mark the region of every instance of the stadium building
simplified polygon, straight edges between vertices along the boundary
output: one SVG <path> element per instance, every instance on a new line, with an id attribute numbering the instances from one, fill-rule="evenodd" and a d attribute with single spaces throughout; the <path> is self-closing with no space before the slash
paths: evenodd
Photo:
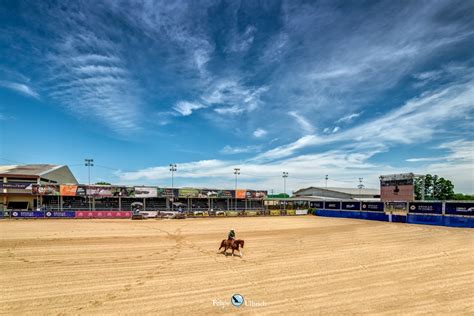
<path id="1" fill-rule="evenodd" d="M 64 165 L 38 164 L 30 164 L 28 165 L 8 165 L 0 166 L 0 209 L 35 209 L 39 204 L 38 197 L 31 194 L 33 184 L 43 185 L 44 184 L 77 184 L 78 182 L 68 167 Z"/>

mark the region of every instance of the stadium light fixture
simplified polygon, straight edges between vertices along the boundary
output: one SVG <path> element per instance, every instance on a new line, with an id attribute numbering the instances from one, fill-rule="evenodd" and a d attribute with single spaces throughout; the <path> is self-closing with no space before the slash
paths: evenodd
<path id="1" fill-rule="evenodd" d="M 235 209 L 237 212 L 237 180 L 239 174 L 240 176 L 240 168 L 234 168 L 235 182 Z"/>
<path id="2" fill-rule="evenodd" d="M 282 175 L 284 182 L 284 194 L 286 197 L 286 180 L 288 177 L 288 172 L 283 172 L 283 175 Z"/>
<path id="3" fill-rule="evenodd" d="M 93 164 L 94 160 L 92 159 L 85 159 L 85 166 L 88 167 L 88 182 L 89 186 L 91 184 L 90 177 L 90 168 L 95 165 Z"/>
<path id="4" fill-rule="evenodd" d="M 170 166 L 171 176 L 171 180 L 172 198 L 171 209 L 173 212 L 174 208 L 174 172 L 178 171 L 177 170 L 177 164 L 172 163 L 172 164 L 168 165 Z"/>

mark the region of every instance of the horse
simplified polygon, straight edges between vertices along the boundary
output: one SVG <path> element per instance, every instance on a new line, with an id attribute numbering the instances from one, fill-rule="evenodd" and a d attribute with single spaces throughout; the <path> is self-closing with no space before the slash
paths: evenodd
<path id="1" fill-rule="evenodd" d="M 232 250 L 232 256 L 234 256 L 234 251 L 238 249 L 241 259 L 243 255 L 241 250 L 240 249 L 240 245 L 243 249 L 244 247 L 244 240 L 237 239 L 237 240 L 228 239 L 224 239 L 221 243 L 219 250 L 218 248 L 218 253 L 223 247 L 224 249 L 223 253 L 227 255 L 227 249 L 231 248 Z"/>

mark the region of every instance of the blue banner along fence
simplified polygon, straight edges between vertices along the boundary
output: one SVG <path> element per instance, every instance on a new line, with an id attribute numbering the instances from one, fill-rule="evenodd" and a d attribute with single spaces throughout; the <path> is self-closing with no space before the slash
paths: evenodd
<path id="1" fill-rule="evenodd" d="M 362 202 L 362 210 L 365 211 L 372 211 L 383 212 L 384 210 L 384 203 L 382 202 Z"/>
<path id="2" fill-rule="evenodd" d="M 442 214 L 442 202 L 410 202 L 409 205 L 409 213 L 413 213 L 432 214 Z"/>
<path id="3" fill-rule="evenodd" d="M 361 203 L 359 202 L 350 201 L 348 202 L 342 202 L 342 207 L 341 205 L 342 210 L 353 210 L 360 211 Z"/>
<path id="4" fill-rule="evenodd" d="M 330 201 L 325 201 L 324 203 L 324 207 L 325 209 L 340 210 L 341 208 L 341 202 L 337 201 L 338 202 Z"/>
<path id="5" fill-rule="evenodd" d="M 45 213 L 45 217 L 48 218 L 75 218 L 75 211 L 46 211 Z"/>
<path id="6" fill-rule="evenodd" d="M 11 211 L 11 218 L 44 218 L 45 216 L 44 212 L 40 211 Z"/>
<path id="7" fill-rule="evenodd" d="M 453 215 L 457 215 L 474 216 L 474 203 L 470 202 L 446 202 L 445 205 L 445 214 Z"/>
<path id="8" fill-rule="evenodd" d="M 326 200 L 324 209 L 316 209 L 314 214 L 320 216 L 350 218 L 408 223 L 458 227 L 465 227 L 474 228 L 474 203 L 470 202 L 444 202 L 444 215 L 443 212 L 443 202 L 410 202 L 407 215 L 386 214 L 384 211 L 384 202 L 361 202 L 361 211 L 356 210 L 358 202 L 327 202 Z M 356 208 L 352 212 L 350 208 Z"/>

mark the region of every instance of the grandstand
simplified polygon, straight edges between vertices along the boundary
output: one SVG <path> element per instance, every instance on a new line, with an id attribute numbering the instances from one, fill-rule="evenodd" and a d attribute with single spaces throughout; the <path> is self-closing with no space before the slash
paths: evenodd
<path id="1" fill-rule="evenodd" d="M 172 209 L 185 211 L 206 210 L 237 210 L 258 209 L 263 207 L 263 200 L 268 193 L 264 191 L 242 189 L 234 190 L 199 188 L 165 188 L 154 186 L 89 185 L 79 184 L 67 166 L 61 165 L 37 165 L 9 166 L 0 166 L 0 184 L 2 203 L 0 207 L 0 211 L 15 210 L 33 210 L 37 209 L 55 211 L 103 210 L 124 211 L 130 211 L 133 205 L 139 203 L 143 210 L 159 211 Z"/>

